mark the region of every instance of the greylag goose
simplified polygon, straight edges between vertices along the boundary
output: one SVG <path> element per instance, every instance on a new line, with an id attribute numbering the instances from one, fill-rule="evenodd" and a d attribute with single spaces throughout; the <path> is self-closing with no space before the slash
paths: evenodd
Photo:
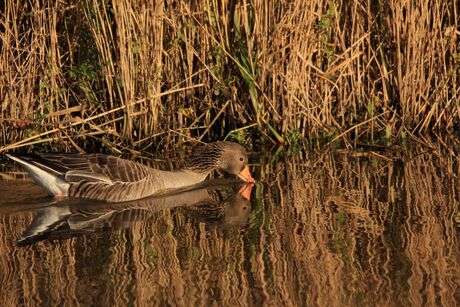
<path id="1" fill-rule="evenodd" d="M 67 197 L 100 200 L 111 202 L 121 202 L 139 199 L 155 194 L 194 185 L 205 180 L 208 175 L 214 170 L 221 169 L 231 174 L 237 175 L 243 181 L 249 183 L 255 182 L 249 171 L 247 154 L 244 148 L 237 143 L 229 142 L 214 142 L 196 148 L 188 159 L 182 169 L 175 171 L 165 171 L 151 168 L 140 163 L 102 154 L 12 154 L 6 155 L 18 163 L 27 171 L 31 178 L 49 194 L 58 198 L 63 198 Z"/>

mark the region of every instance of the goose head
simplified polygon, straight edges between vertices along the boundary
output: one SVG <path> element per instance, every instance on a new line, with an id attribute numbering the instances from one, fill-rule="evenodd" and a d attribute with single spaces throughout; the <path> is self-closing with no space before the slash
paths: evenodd
<path id="1" fill-rule="evenodd" d="M 249 183 L 255 183 L 255 179 L 251 176 L 248 165 L 248 159 L 246 151 L 241 145 L 233 142 L 222 141 L 207 144 L 196 148 L 186 162 L 185 168 L 192 171 L 204 173 L 208 173 L 216 169 L 220 169 L 237 176 L 242 180 Z"/>

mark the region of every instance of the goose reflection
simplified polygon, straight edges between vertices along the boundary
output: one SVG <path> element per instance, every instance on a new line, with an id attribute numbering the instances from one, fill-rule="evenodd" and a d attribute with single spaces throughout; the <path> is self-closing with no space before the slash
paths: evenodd
<path id="1" fill-rule="evenodd" d="M 253 184 L 244 184 L 232 182 L 221 182 L 215 181 L 190 190 L 186 190 L 172 194 L 158 196 L 122 203 L 111 203 L 70 199 L 61 201 L 42 208 L 34 209 L 36 214 L 32 222 L 17 241 L 17 245 L 27 245 L 44 240 L 61 240 L 80 235 L 103 231 L 128 228 L 135 222 L 145 220 L 154 213 L 162 210 L 181 207 L 185 208 L 185 212 L 197 220 L 212 224 L 243 226 L 247 223 L 250 212 L 250 195 Z"/>

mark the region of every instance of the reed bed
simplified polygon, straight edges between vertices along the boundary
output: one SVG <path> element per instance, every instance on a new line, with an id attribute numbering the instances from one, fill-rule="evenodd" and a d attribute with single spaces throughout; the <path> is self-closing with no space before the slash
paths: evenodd
<path id="1" fill-rule="evenodd" d="M 295 143 L 338 140 L 351 144 L 356 140 L 376 143 L 397 141 L 436 130 L 451 131 L 459 126 L 458 100 L 460 96 L 459 76 L 460 66 L 458 1 L 336 1 L 202 0 L 190 1 L 66 0 L 62 1 L 12 0 L 3 4 L 0 22 L 0 123 L 0 151 L 27 146 L 44 146 L 59 150 L 91 150 L 95 147 L 112 151 L 165 149 L 185 143 L 231 138 L 244 143 Z"/>

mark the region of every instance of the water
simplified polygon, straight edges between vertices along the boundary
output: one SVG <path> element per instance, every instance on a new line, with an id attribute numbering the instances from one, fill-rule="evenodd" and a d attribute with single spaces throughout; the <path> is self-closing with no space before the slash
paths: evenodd
<path id="1" fill-rule="evenodd" d="M 228 180 L 222 180 L 193 191 L 126 204 L 107 204 L 91 202 L 67 201 L 56 204 L 31 182 L 24 180 L 0 181 L 0 306 L 39 305 L 122 306 L 126 305 L 225 306 L 248 305 L 287 306 L 317 305 L 322 306 L 458 306 L 460 301 L 459 200 L 459 159 L 453 150 L 427 151 L 425 147 L 395 152 L 353 152 L 326 150 L 321 152 L 256 156 L 251 159 L 253 175 L 261 180 L 252 188 L 250 202 L 240 195 L 240 185 Z M 11 180 L 18 173 L 4 172 L 3 177 Z"/>

